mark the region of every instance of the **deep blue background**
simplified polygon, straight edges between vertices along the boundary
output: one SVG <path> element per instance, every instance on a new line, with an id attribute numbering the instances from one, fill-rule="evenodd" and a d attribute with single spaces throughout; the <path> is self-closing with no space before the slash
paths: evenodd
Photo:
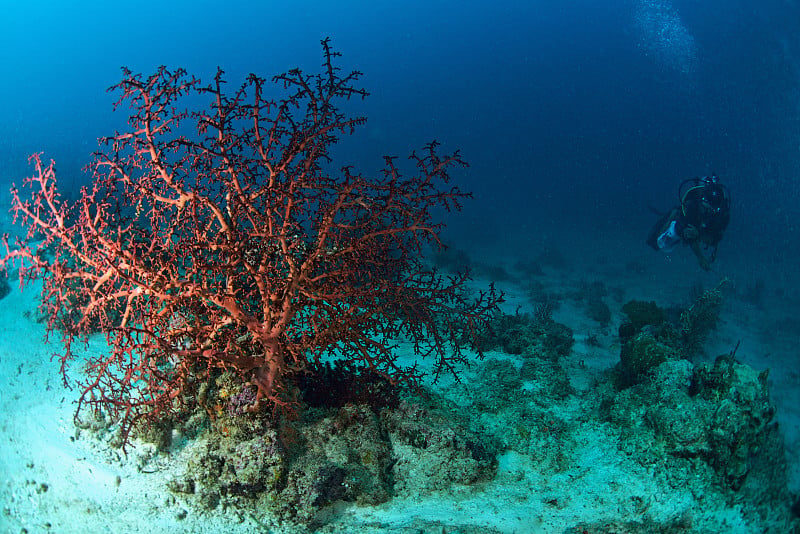
<path id="1" fill-rule="evenodd" d="M 753 263 L 792 270 L 797 263 L 800 157 L 800 8 L 790 0 L 458 1 L 230 1 L 225 3 L 205 1 L 73 2 L 5 0 L 0 25 L 0 188 L 29 173 L 26 156 L 40 150 L 57 160 L 62 184 L 77 183 L 99 136 L 111 134 L 126 118 L 111 112 L 112 97 L 104 91 L 120 79 L 120 65 L 149 74 L 159 64 L 182 67 L 207 80 L 219 64 L 234 83 L 251 71 L 267 77 L 297 66 L 313 73 L 322 60 L 319 40 L 327 35 L 342 54 L 342 68 L 362 70 L 370 98 L 354 110 L 369 116 L 369 123 L 339 150 L 343 160 L 365 170 L 377 168 L 382 154 L 402 155 L 434 138 L 460 150 L 472 166 L 457 178 L 477 195 L 464 214 L 451 223 L 453 239 L 477 248 L 510 238 L 569 227 L 588 233 L 596 229 L 607 238 L 635 236 L 638 247 L 653 217 L 647 206 L 665 209 L 674 202 L 677 184 L 684 178 L 716 171 L 731 187 L 735 203 L 726 254 L 751 254 Z M 642 28 L 641 17 L 649 11 L 674 16 L 693 40 L 694 59 L 682 69 L 682 44 L 661 41 L 671 35 Z"/>

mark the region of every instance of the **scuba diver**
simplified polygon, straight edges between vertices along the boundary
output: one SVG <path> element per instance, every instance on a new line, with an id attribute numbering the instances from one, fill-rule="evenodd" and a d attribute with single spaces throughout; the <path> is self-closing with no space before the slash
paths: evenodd
<path id="1" fill-rule="evenodd" d="M 730 197 L 728 188 L 720 183 L 716 175 L 686 179 L 680 184 L 678 192 L 680 204 L 659 220 L 648 235 L 647 243 L 656 250 L 667 253 L 672 252 L 678 243 L 688 244 L 696 256 L 701 267 L 707 271 L 711 269 L 711 263 L 715 260 L 718 245 L 729 222 L 730 214 Z M 706 257 L 700 245 L 705 249 L 711 249 L 710 257 Z"/>

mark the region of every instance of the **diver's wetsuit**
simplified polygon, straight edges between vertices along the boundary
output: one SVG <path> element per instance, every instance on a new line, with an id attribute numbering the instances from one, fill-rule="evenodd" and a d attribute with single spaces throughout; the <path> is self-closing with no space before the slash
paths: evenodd
<path id="1" fill-rule="evenodd" d="M 660 219 L 653 227 L 647 239 L 647 244 L 656 250 L 669 253 L 681 242 L 690 245 L 702 264 L 707 262 L 700 251 L 700 244 L 713 248 L 711 262 L 716 254 L 716 249 L 730 220 L 730 203 L 726 189 L 716 183 L 716 177 L 713 182 L 698 179 L 695 186 L 690 188 L 682 197 L 680 206 L 674 208 Z M 709 191 L 719 196 L 714 207 L 709 206 Z"/>

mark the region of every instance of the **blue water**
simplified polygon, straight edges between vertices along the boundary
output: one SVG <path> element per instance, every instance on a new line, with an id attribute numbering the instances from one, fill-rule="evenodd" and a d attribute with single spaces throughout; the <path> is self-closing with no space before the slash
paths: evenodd
<path id="1" fill-rule="evenodd" d="M 607 250 L 603 268 L 618 265 L 617 278 L 627 282 L 626 268 L 652 279 L 652 291 L 630 292 L 665 305 L 684 299 L 695 275 L 710 286 L 729 275 L 742 289 L 763 283 L 784 322 L 796 330 L 776 328 L 773 342 L 782 337 L 795 344 L 800 287 L 796 284 L 800 251 L 800 0 L 144 0 L 139 2 L 4 0 L 0 6 L 0 211 L 8 201 L 7 188 L 32 172 L 26 158 L 37 151 L 58 162 L 58 178 L 63 189 L 78 188 L 99 138 L 125 126 L 125 112 L 112 112 L 115 96 L 105 91 L 121 79 L 120 66 L 148 75 L 161 65 L 180 67 L 209 82 L 219 65 L 235 88 L 250 71 L 267 78 L 299 66 L 307 73 L 318 73 L 322 63 L 320 40 L 330 36 L 340 67 L 362 71 L 367 100 L 347 103 L 348 111 L 370 119 L 335 151 L 337 165 L 352 165 L 366 173 L 379 171 L 383 155 L 404 155 L 434 139 L 459 151 L 471 166 L 452 175 L 462 189 L 475 192 L 462 213 L 447 215 L 447 241 L 485 262 L 492 257 L 511 265 L 515 259 L 535 258 L 547 246 L 562 251 L 572 261 L 586 249 L 590 265 Z M 656 215 L 677 203 L 677 186 L 686 178 L 716 173 L 730 189 L 733 200 L 731 222 L 719 251 L 713 275 L 703 275 L 685 247 L 677 253 L 689 261 L 671 261 L 648 249 L 644 242 Z M 792 442 L 794 485 L 799 483 L 797 408 L 783 427 Z M 784 385 L 797 379 L 785 367 L 769 378 L 783 384 L 782 410 L 799 406 Z M 767 359 L 773 351 L 744 332 L 743 356 Z M 718 354 L 738 345 L 738 331 L 721 341 Z M 575 277 L 591 281 L 601 276 L 590 270 Z M 7 218 L 0 217 L 0 232 L 9 231 Z"/>
<path id="2" fill-rule="evenodd" d="M 239 2 L 194 1 L 103 2 L 5 2 L 0 27 L 0 163 L 3 188 L 28 173 L 26 156 L 38 150 L 57 160 L 60 180 L 65 187 L 78 183 L 98 137 L 124 125 L 124 114 L 112 114 L 112 97 L 104 90 L 120 80 L 120 65 L 147 74 L 159 65 L 180 66 L 207 80 L 220 65 L 234 84 L 251 71 L 267 77 L 297 66 L 312 73 L 321 63 L 320 39 L 329 36 L 342 55 L 341 67 L 364 71 L 363 83 L 372 95 L 352 110 L 370 117 L 368 124 L 340 148 L 340 161 L 368 171 L 379 167 L 382 154 L 402 155 L 434 138 L 460 150 L 472 166 L 456 178 L 477 196 L 463 215 L 450 221 L 451 236 L 479 247 L 499 239 L 567 226 L 585 234 L 599 227 L 644 236 L 653 216 L 649 208 L 665 209 L 675 203 L 676 187 L 683 178 L 715 172 L 729 185 L 735 202 L 725 247 L 730 256 L 751 254 L 757 265 L 769 254 L 772 268 L 787 269 L 797 261 L 783 245 L 797 243 L 800 158 L 800 6 L 790 0 L 688 0 L 440 1 Z"/>

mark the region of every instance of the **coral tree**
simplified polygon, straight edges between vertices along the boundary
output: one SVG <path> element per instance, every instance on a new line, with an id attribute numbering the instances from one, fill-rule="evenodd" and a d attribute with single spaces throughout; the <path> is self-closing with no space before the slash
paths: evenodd
<path id="1" fill-rule="evenodd" d="M 62 370 L 74 359 L 73 343 L 98 330 L 106 335 L 110 351 L 87 361 L 78 410 L 87 405 L 121 416 L 125 435 L 138 420 L 152 421 L 181 409 L 193 408 L 200 385 L 221 369 L 232 372 L 257 393 L 251 409 L 290 406 L 296 394 L 288 379 L 330 354 L 398 382 L 417 382 L 421 370 L 399 365 L 392 341 L 403 335 L 413 341 L 417 355 L 434 357 L 436 374 L 463 360 L 463 347 L 482 329 L 500 297 L 491 289 L 473 298 L 465 292 L 466 272 L 443 278 L 422 261 L 427 246 L 440 247 L 441 224 L 432 212 L 458 210 L 469 195 L 450 183 L 450 169 L 466 165 L 457 154 L 441 155 L 435 142 L 412 154 L 413 176 L 402 175 L 396 159 L 388 156 L 380 176 L 363 176 L 351 167 L 334 169 L 329 151 L 341 135 L 350 135 L 366 118 L 344 116 L 337 103 L 368 94 L 356 85 L 360 72 L 342 75 L 335 62 L 338 55 L 325 39 L 322 73 L 308 76 L 296 68 L 272 79 L 287 95 L 281 100 L 268 99 L 268 81 L 252 74 L 238 89 L 227 93 L 221 69 L 208 86 L 181 70 L 171 71 L 163 67 L 147 78 L 123 68 L 124 79 L 111 89 L 120 95 L 115 108 L 130 108 L 129 128 L 103 140 L 89 167 L 93 179 L 74 204 L 63 200 L 58 192 L 54 166 L 33 155 L 36 173 L 24 183 L 31 191 L 12 190 L 14 218 L 27 229 L 27 237 L 12 245 L 6 237 L 3 266 L 17 262 L 21 281 L 43 278 L 42 306 L 50 328 L 63 331 Z"/>

